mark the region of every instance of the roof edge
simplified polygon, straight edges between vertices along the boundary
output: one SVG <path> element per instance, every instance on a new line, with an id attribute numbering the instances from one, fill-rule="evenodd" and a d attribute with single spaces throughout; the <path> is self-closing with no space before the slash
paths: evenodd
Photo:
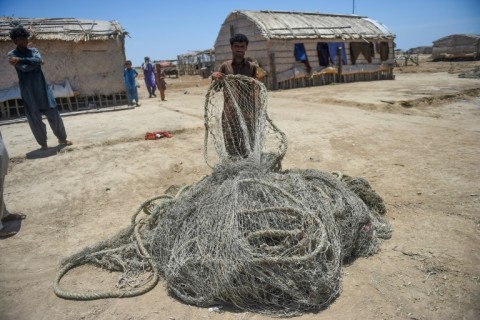
<path id="1" fill-rule="evenodd" d="M 121 25 L 118 21 L 114 20 L 81 19 L 73 18 L 27 18 L 0 16 L 0 41 L 10 41 L 9 33 L 12 28 L 18 23 L 31 32 L 31 36 L 38 40 L 52 40 L 75 41 L 106 40 L 120 38 L 124 38 L 128 33 Z"/>

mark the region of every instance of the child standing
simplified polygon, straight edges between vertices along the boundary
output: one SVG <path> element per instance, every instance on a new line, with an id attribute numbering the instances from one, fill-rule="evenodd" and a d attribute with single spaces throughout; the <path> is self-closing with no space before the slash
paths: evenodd
<path id="1" fill-rule="evenodd" d="M 137 85 L 136 78 L 138 74 L 136 70 L 132 68 L 132 63 L 129 59 L 125 62 L 124 77 L 125 85 L 127 94 L 128 104 L 129 106 L 133 106 L 133 102 L 135 99 L 135 103 L 137 107 L 141 105 L 138 102 L 138 98 Z"/>
<path id="2" fill-rule="evenodd" d="M 166 101 L 165 96 L 166 84 L 165 77 L 165 73 L 162 69 L 162 67 L 160 63 L 156 63 L 158 64 L 155 64 L 155 68 L 156 84 L 160 92 L 161 99 L 162 101 Z"/>

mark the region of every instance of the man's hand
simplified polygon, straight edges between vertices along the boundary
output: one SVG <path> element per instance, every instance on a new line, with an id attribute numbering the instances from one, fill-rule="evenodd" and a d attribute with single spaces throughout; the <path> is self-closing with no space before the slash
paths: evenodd
<path id="1" fill-rule="evenodd" d="M 15 66 L 20 60 L 20 58 L 14 56 L 10 56 L 8 57 L 8 61 L 11 65 Z"/>
<path id="2" fill-rule="evenodd" d="M 224 74 L 223 74 L 220 72 L 213 72 L 212 74 L 212 78 L 215 80 L 223 80 L 224 78 Z"/>

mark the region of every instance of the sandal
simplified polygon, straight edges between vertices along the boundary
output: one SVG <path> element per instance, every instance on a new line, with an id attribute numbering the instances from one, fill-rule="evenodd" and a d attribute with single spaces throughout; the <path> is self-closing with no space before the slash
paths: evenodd
<path id="1" fill-rule="evenodd" d="M 17 234 L 19 232 L 15 231 L 11 231 L 13 230 L 8 231 L 4 230 L 0 230 L 0 238 L 5 238 L 10 237 Z"/>
<path id="2" fill-rule="evenodd" d="M 59 142 L 58 140 L 59 144 L 67 146 L 73 145 L 73 142 L 69 140 L 59 140 Z"/>
<path id="3" fill-rule="evenodd" d="M 26 215 L 22 213 L 12 213 L 2 218 L 1 221 L 2 223 L 5 222 L 11 221 L 20 220 L 26 219 Z"/>

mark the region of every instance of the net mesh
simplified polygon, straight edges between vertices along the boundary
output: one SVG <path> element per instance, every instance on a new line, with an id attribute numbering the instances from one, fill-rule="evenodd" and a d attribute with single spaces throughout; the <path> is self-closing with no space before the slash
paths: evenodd
<path id="1" fill-rule="evenodd" d="M 213 168 L 220 164 L 226 165 L 249 158 L 249 162 L 261 163 L 268 169 L 279 165 L 287 150 L 287 141 L 284 133 L 278 129 L 268 116 L 267 109 L 267 90 L 261 83 L 249 77 L 228 75 L 224 81 L 213 81 L 207 93 L 205 101 L 205 159 L 208 165 Z"/>
<path id="2" fill-rule="evenodd" d="M 147 201 L 141 205 L 132 219 L 132 225 L 113 238 L 86 249 L 62 262 L 62 268 L 55 281 L 54 290 L 60 297 L 86 299 L 140 294 L 139 287 L 153 288 L 159 275 L 163 277 L 170 293 L 187 303 L 202 306 L 224 305 L 255 312 L 279 316 L 290 316 L 318 310 L 329 304 L 341 291 L 341 268 L 344 261 L 374 253 L 382 240 L 391 237 L 391 228 L 384 216 L 386 210 L 382 200 L 365 179 L 306 169 L 281 170 L 281 161 L 288 147 L 285 136 L 267 116 L 267 93 L 262 83 L 244 76 L 227 76 L 224 80 L 213 82 L 208 91 L 205 102 L 205 159 L 213 169 L 211 174 L 192 185 L 183 187 L 174 194 L 166 194 Z M 62 276 L 72 267 L 90 262 L 105 269 L 123 272 L 116 292 L 77 295 L 65 292 L 58 285 Z M 147 214 L 139 218 L 142 211 Z"/>

